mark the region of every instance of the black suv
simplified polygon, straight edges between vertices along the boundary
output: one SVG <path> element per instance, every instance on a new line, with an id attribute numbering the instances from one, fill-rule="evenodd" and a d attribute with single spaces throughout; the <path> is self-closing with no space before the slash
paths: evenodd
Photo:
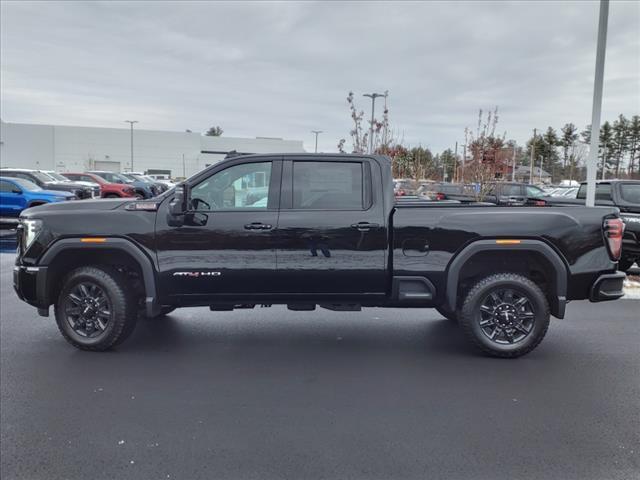
<path id="1" fill-rule="evenodd" d="M 77 199 L 88 199 L 92 198 L 92 189 L 76 183 L 70 182 L 59 182 L 53 181 L 51 177 L 39 171 L 24 169 L 4 169 L 3 167 L 0 171 L 1 176 L 20 178 L 31 181 L 40 187 L 46 190 L 50 190 L 65 191 L 73 193 Z"/>

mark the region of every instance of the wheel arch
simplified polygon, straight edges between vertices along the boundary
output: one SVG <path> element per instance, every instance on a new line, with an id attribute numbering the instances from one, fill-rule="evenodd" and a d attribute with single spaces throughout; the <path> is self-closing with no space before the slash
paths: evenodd
<path id="1" fill-rule="evenodd" d="M 104 241 L 98 242 L 87 242 L 80 238 L 67 238 L 59 240 L 52 244 L 40 258 L 39 264 L 47 273 L 47 279 L 44 286 L 48 301 L 52 299 L 51 293 L 60 286 L 60 282 L 65 273 L 71 268 L 78 266 L 90 264 L 109 264 L 108 262 L 122 261 L 126 264 L 136 269 L 140 276 L 144 292 L 144 299 L 145 309 L 148 315 L 158 314 L 159 308 L 155 269 L 151 260 L 141 249 L 128 239 L 113 237 L 104 237 Z"/>
<path id="2" fill-rule="evenodd" d="M 550 287 L 547 291 L 551 314 L 558 318 L 564 318 L 567 299 L 568 271 L 566 263 L 552 247 L 540 240 L 526 239 L 517 240 L 509 243 L 503 243 L 498 239 L 482 239 L 468 245 L 459 252 L 448 265 L 445 298 L 445 306 L 453 312 L 458 305 L 458 296 L 460 292 L 460 281 L 466 267 L 470 265 L 472 260 L 480 258 L 494 258 L 503 256 L 516 259 L 524 254 L 533 254 L 537 262 L 541 262 L 544 266 L 543 273 L 550 281 Z M 513 270 L 509 269 L 505 271 L 518 271 L 514 265 Z"/>
<path id="3" fill-rule="evenodd" d="M 29 202 L 26 208 L 31 208 L 37 206 L 43 205 L 51 202 L 49 200 L 41 199 L 34 199 Z"/>

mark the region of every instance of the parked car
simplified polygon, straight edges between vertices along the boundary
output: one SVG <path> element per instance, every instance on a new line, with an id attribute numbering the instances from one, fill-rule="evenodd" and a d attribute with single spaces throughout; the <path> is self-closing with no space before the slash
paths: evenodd
<path id="1" fill-rule="evenodd" d="M 96 351 L 108 349 L 125 340 L 132 333 L 142 305 L 147 318 L 165 314 L 179 307 L 207 305 L 214 312 L 282 303 L 299 312 L 320 307 L 335 311 L 356 311 L 364 307 L 435 307 L 443 316 L 459 322 L 469 341 L 487 354 L 507 359 L 524 355 L 538 346 L 548 330 L 551 315 L 563 319 L 568 301 L 586 299 L 596 302 L 621 298 L 625 274 L 616 271 L 624 227 L 617 208 L 547 208 L 482 206 L 422 201 L 404 204 L 394 201 L 391 162 L 387 157 L 358 155 L 267 154 L 235 156 L 207 168 L 158 198 L 121 203 L 91 201 L 81 210 L 59 203 L 25 211 L 20 217 L 18 248 L 13 278 L 16 293 L 46 317 L 53 303 L 60 333 L 76 348 Z M 245 192 L 267 186 L 267 197 L 253 201 Z"/>
<path id="2" fill-rule="evenodd" d="M 174 187 L 175 186 L 175 182 L 171 179 L 170 175 L 162 174 L 148 174 L 146 175 L 158 182 L 163 183 L 169 187 L 170 188 Z"/>
<path id="3" fill-rule="evenodd" d="M 93 198 L 93 193 L 91 189 L 82 185 L 71 182 L 62 182 L 53 180 L 50 176 L 36 170 L 12 168 L 2 168 L 0 171 L 1 176 L 25 179 L 35 184 L 41 188 L 46 190 L 65 191 L 73 193 L 79 199 L 88 199 Z"/>
<path id="4" fill-rule="evenodd" d="M 134 174 L 128 173 L 119 174 L 129 180 L 131 185 L 138 191 L 144 192 L 144 198 L 151 198 L 161 193 L 158 187 L 153 183 Z"/>
<path id="5" fill-rule="evenodd" d="M 602 180 L 596 182 L 595 201 L 596 206 L 618 207 L 620 211 L 620 215 L 625 225 L 622 247 L 622 252 L 618 267 L 622 271 L 628 271 L 634 263 L 640 259 L 640 180 Z M 576 198 L 564 197 L 540 197 L 546 206 L 585 205 L 587 186 L 586 182 L 581 182 Z"/>
<path id="6" fill-rule="evenodd" d="M 48 203 L 72 200 L 76 198 L 74 194 L 66 191 L 56 191 L 44 190 L 34 183 L 21 178 L 8 177 L 0 176 L 0 216 L 5 223 L 9 219 L 17 220 L 21 212 L 25 209 Z"/>
<path id="7" fill-rule="evenodd" d="M 92 198 L 97 198 L 101 197 L 101 192 L 99 184 L 93 181 L 73 181 L 57 172 L 50 170 L 37 170 L 42 173 L 48 176 L 54 181 L 59 182 L 69 182 L 84 186 L 91 189 L 92 193 Z"/>
<path id="8" fill-rule="evenodd" d="M 465 194 L 449 194 L 447 198 L 456 200 L 467 201 L 474 201 L 478 200 L 491 203 L 498 205 L 513 206 L 536 205 L 537 201 L 536 198 L 545 194 L 543 190 L 537 186 L 520 183 L 508 182 L 496 182 L 486 184 L 481 188 L 479 193 L 475 194 L 463 193 Z"/>
<path id="9" fill-rule="evenodd" d="M 101 197 L 106 198 L 132 197 L 136 197 L 135 189 L 126 183 L 116 183 L 107 181 L 102 177 L 94 173 L 64 173 L 63 176 L 73 181 L 94 182 L 100 186 Z"/>
<path id="10" fill-rule="evenodd" d="M 145 174 L 137 172 L 130 172 L 127 174 L 133 176 L 140 181 L 144 181 L 152 185 L 152 189 L 156 195 L 165 192 L 170 188 L 166 184 L 158 181 Z"/>
<path id="11" fill-rule="evenodd" d="M 415 181 L 411 179 L 393 179 L 394 191 L 394 196 L 410 196 L 414 195 L 417 187 Z"/>
<path id="12" fill-rule="evenodd" d="M 416 196 L 429 200 L 449 200 L 451 195 L 457 195 L 474 196 L 473 186 L 462 184 L 437 182 L 437 183 L 422 184 L 416 191 Z"/>
<path id="13" fill-rule="evenodd" d="M 150 198 L 154 196 L 149 186 L 146 182 L 140 182 L 134 179 L 130 178 L 124 174 L 107 171 L 90 171 L 89 173 L 95 174 L 109 182 L 114 183 L 126 184 L 127 185 L 134 189 L 135 195 L 140 198 Z"/>

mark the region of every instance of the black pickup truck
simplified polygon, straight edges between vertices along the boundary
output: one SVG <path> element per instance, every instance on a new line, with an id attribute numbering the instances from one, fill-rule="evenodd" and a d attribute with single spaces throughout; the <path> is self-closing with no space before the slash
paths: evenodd
<path id="1" fill-rule="evenodd" d="M 517 357 L 533 350 L 545 336 L 551 315 L 563 319 L 568 300 L 604 301 L 621 298 L 624 275 L 616 269 L 624 227 L 616 208 L 544 208 L 426 203 L 395 204 L 389 158 L 376 156 L 287 154 L 238 156 L 213 165 L 153 200 L 106 200 L 53 204 L 25 210 L 20 217 L 18 251 L 13 277 L 16 294 L 46 317 L 52 304 L 59 329 L 68 342 L 83 350 L 106 350 L 129 337 L 139 316 L 151 318 L 166 314 L 178 307 L 209 306 L 212 312 L 285 303 L 290 310 L 303 311 L 321 307 L 336 311 L 355 311 L 365 307 L 435 307 L 445 317 L 458 322 L 471 342 L 484 352 L 499 357 Z"/>
<path id="2" fill-rule="evenodd" d="M 599 206 L 617 207 L 620 211 L 621 218 L 625 224 L 621 257 L 618 266 L 618 270 L 626 272 L 635 262 L 640 260 L 640 180 L 601 180 L 596 183 L 595 204 Z M 576 198 L 554 197 L 539 197 L 538 200 L 542 200 L 545 205 L 556 206 L 579 205 L 585 205 L 587 185 L 584 181 L 579 188 Z"/>

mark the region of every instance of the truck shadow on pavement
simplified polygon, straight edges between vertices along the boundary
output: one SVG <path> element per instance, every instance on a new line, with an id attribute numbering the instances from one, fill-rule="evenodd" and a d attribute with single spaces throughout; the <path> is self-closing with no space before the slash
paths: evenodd
<path id="1" fill-rule="evenodd" d="M 480 355 L 466 342 L 459 327 L 450 320 L 440 318 L 418 319 L 422 315 L 418 312 L 408 321 L 401 320 L 337 317 L 305 320 L 290 313 L 286 318 L 263 320 L 254 316 L 248 318 L 234 312 L 233 318 L 202 319 L 186 318 L 179 312 L 159 319 L 141 319 L 131 337 L 116 350 L 122 352 L 144 351 L 148 352 L 159 351 L 180 354 L 221 349 L 251 350 L 257 348 L 274 348 L 281 352 L 335 351 L 361 353 L 369 351 L 376 353 L 383 351 L 419 352 L 419 354 L 476 356 Z"/>

